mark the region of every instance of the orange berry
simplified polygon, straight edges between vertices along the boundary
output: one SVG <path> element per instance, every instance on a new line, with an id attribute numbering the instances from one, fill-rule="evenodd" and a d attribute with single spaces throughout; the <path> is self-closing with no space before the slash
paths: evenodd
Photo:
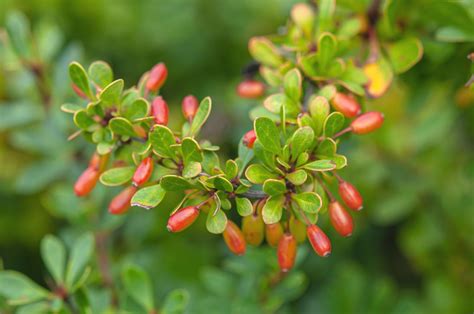
<path id="1" fill-rule="evenodd" d="M 153 67 L 150 72 L 146 83 L 146 88 L 151 91 L 154 92 L 161 88 L 167 79 L 168 71 L 165 64 L 163 63 L 159 63 Z"/>
<path id="2" fill-rule="evenodd" d="M 353 133 L 358 134 L 366 134 L 371 132 L 379 128 L 383 123 L 384 119 L 384 115 L 379 112 L 368 112 L 361 115 L 354 120 L 352 122 L 350 126 Z"/>
<path id="3" fill-rule="evenodd" d="M 189 206 L 184 208 L 183 208 L 172 215 L 170 217 L 168 220 L 167 227 L 168 231 L 173 232 L 178 232 L 182 231 L 187 228 L 198 218 L 199 214 L 199 209 L 195 206 Z"/>
<path id="4" fill-rule="evenodd" d="M 361 109 L 360 104 L 352 97 L 348 95 L 341 93 L 336 93 L 334 97 L 331 102 L 331 103 L 335 110 L 339 111 L 340 112 L 345 116 L 349 118 L 351 118 L 356 117 L 359 113 L 360 115 Z"/>
<path id="5" fill-rule="evenodd" d="M 260 97 L 264 94 L 265 90 L 265 86 L 262 82 L 254 80 L 248 79 L 249 80 L 242 81 L 237 87 L 237 93 L 240 97 L 245 98 L 256 98 Z"/>
<path id="6" fill-rule="evenodd" d="M 133 177 L 132 181 L 135 186 L 139 186 L 147 182 L 151 176 L 153 171 L 154 166 L 154 162 L 152 157 L 145 157 L 147 158 L 143 159 L 137 168 L 133 176 Z"/>
<path id="7" fill-rule="evenodd" d="M 112 214 L 122 214 L 127 212 L 131 204 L 130 203 L 133 196 L 136 193 L 137 189 L 135 186 L 129 186 L 123 190 L 117 195 L 114 197 L 109 205 L 109 212 Z"/>
<path id="8" fill-rule="evenodd" d="M 242 232 L 236 224 L 229 220 L 227 223 L 226 228 L 223 233 L 223 237 L 226 244 L 231 252 L 237 255 L 243 255 L 246 250 L 246 243 Z"/>
<path id="9" fill-rule="evenodd" d="M 293 266 L 296 258 L 297 246 L 296 240 L 294 236 L 290 233 L 285 233 L 281 238 L 279 242 L 277 252 L 278 257 L 278 261 L 281 271 L 285 272 L 289 271 Z"/>
<path id="10" fill-rule="evenodd" d="M 74 186 L 74 191 L 77 196 L 80 197 L 88 195 L 94 188 L 100 176 L 99 170 L 91 167 L 88 167 L 80 176 L 77 180 Z"/>
<path id="11" fill-rule="evenodd" d="M 351 216 L 338 201 L 334 201 L 329 204 L 329 214 L 331 222 L 336 231 L 344 237 L 348 237 L 352 235 L 353 229 L 353 221 Z"/>
<path id="12" fill-rule="evenodd" d="M 168 106 L 165 100 L 160 96 L 158 96 L 153 100 L 152 105 L 152 113 L 156 124 L 164 125 L 168 125 L 168 121 L 169 111 Z"/>
<path id="13" fill-rule="evenodd" d="M 331 244 L 329 239 L 327 236 L 318 226 L 314 225 L 309 225 L 307 228 L 307 236 L 314 250 L 319 256 L 324 257 L 329 256 L 331 252 Z"/>
<path id="14" fill-rule="evenodd" d="M 280 240 L 283 235 L 283 229 L 280 223 L 276 223 L 272 224 L 269 224 L 265 225 L 265 234 L 266 240 L 269 245 L 273 247 L 277 246 Z"/>
<path id="15" fill-rule="evenodd" d="M 186 120 L 192 120 L 194 117 L 198 109 L 199 105 L 199 103 L 196 97 L 192 95 L 188 95 L 183 99 L 182 104 L 182 111 L 184 116 Z"/>

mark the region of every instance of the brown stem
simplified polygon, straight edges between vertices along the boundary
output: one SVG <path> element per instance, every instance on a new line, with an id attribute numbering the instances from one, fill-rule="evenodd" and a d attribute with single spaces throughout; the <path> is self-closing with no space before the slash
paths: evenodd
<path id="1" fill-rule="evenodd" d="M 326 193 L 329 197 L 331 202 L 335 201 L 335 199 L 333 195 L 329 189 L 327 187 L 321 178 L 317 175 L 315 177 L 321 185 L 323 189 L 324 189 Z"/>
<path id="2" fill-rule="evenodd" d="M 95 235 L 96 248 L 98 261 L 99 270 L 103 284 L 106 288 L 110 289 L 112 297 L 112 305 L 115 309 L 118 305 L 118 297 L 116 292 L 113 278 L 111 274 L 109 256 L 108 257 L 107 241 L 108 237 L 107 233 L 103 232 L 96 232 Z"/>

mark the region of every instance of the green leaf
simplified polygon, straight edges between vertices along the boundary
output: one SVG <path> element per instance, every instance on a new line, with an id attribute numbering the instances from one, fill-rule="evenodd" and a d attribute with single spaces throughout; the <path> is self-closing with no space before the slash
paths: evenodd
<path id="1" fill-rule="evenodd" d="M 309 149 L 313 143 L 314 139 L 314 130 L 310 127 L 306 126 L 297 129 L 293 134 L 290 140 L 291 150 L 291 154 L 294 161 L 302 153 Z"/>
<path id="2" fill-rule="evenodd" d="M 387 50 L 389 58 L 395 73 L 401 73 L 405 72 L 415 65 L 421 58 L 423 54 L 423 47 L 421 42 L 419 39 L 412 37 L 408 37 L 400 40 L 395 43 L 388 46 Z"/>
<path id="3" fill-rule="evenodd" d="M 191 124 L 189 132 L 191 136 L 193 136 L 197 135 L 201 128 L 204 124 L 208 118 L 211 111 L 212 106 L 212 102 L 210 97 L 207 97 L 202 100 L 196 113 Z"/>
<path id="4" fill-rule="evenodd" d="M 116 118 L 112 118 L 109 122 L 109 126 L 112 132 L 117 135 L 128 136 L 135 136 L 136 134 L 131 123 L 131 122 L 124 118 L 120 117 L 114 117 Z"/>
<path id="5" fill-rule="evenodd" d="M 88 70 L 89 76 L 94 83 L 95 83 L 102 88 L 104 88 L 112 82 L 113 78 L 113 72 L 110 66 L 106 62 L 102 61 L 95 61 L 89 66 Z"/>
<path id="6" fill-rule="evenodd" d="M 254 123 L 254 127 L 256 134 L 257 138 L 263 147 L 267 150 L 273 153 L 277 154 L 281 153 L 280 133 L 274 122 L 268 118 L 262 117 L 256 119 Z"/>
<path id="7" fill-rule="evenodd" d="M 325 138 L 319 145 L 316 151 L 316 154 L 319 155 L 328 156 L 332 156 L 336 154 L 337 146 L 336 142 L 333 139 L 329 138 Z"/>
<path id="8" fill-rule="evenodd" d="M 16 54 L 22 59 L 28 59 L 32 57 L 32 54 L 30 26 L 29 22 L 26 16 L 22 13 L 18 11 L 12 11 L 7 14 L 5 23 L 5 27 L 9 37 L 9 40 Z"/>
<path id="9" fill-rule="evenodd" d="M 279 195 L 275 196 L 270 196 L 267 200 L 262 210 L 262 216 L 265 223 L 266 224 L 271 224 L 279 222 L 281 219 L 283 211 L 283 207 L 285 199 L 286 198 L 282 195 Z"/>
<path id="10" fill-rule="evenodd" d="M 283 63 L 283 59 L 280 55 L 278 51 L 271 41 L 264 37 L 252 37 L 249 42 L 249 51 L 253 58 L 263 64 L 273 67 L 277 67 Z"/>
<path id="11" fill-rule="evenodd" d="M 170 129 L 165 126 L 159 125 L 155 125 L 153 130 L 150 134 L 150 141 L 155 152 L 162 157 L 166 157 L 173 158 L 175 157 L 175 152 L 171 145 L 176 144 L 174 136 Z"/>
<path id="12" fill-rule="evenodd" d="M 129 167 L 122 167 L 112 168 L 102 173 L 100 177 L 100 182 L 105 185 L 108 186 L 119 186 L 124 184 L 130 181 L 132 178 L 136 169 L 136 167 L 131 166 Z"/>
<path id="13" fill-rule="evenodd" d="M 48 270 L 56 283 L 62 284 L 64 281 L 65 270 L 66 260 L 66 252 L 65 248 L 63 244 L 59 239 L 52 235 L 46 235 L 41 242 L 41 255 L 44 262 Z"/>
<path id="14" fill-rule="evenodd" d="M 39 301 L 41 302 L 37 302 L 29 304 L 23 305 L 17 308 L 15 314 L 39 314 L 50 313 L 51 309 L 51 307 L 50 302 L 44 301 Z"/>
<path id="15" fill-rule="evenodd" d="M 318 61 L 320 68 L 323 73 L 327 73 L 326 72 L 335 55 L 337 51 L 337 41 L 334 35 L 330 33 L 325 32 L 320 35 L 318 43 L 319 43 L 318 47 L 319 49 L 317 54 L 318 56 Z"/>
<path id="16" fill-rule="evenodd" d="M 67 113 L 71 113 L 73 114 L 80 110 L 83 110 L 84 108 L 85 107 L 79 104 L 67 103 L 61 105 L 60 110 Z"/>
<path id="17" fill-rule="evenodd" d="M 203 156 L 200 148 L 199 145 L 194 139 L 190 138 L 185 138 L 182 142 L 181 147 L 184 163 L 185 165 L 191 162 L 200 162 L 203 160 Z"/>
<path id="18" fill-rule="evenodd" d="M 295 200 L 299 207 L 304 211 L 308 213 L 317 213 L 321 207 L 322 203 L 322 201 L 321 197 L 317 194 L 313 192 L 304 192 L 302 193 L 296 194 L 292 194 L 292 199 Z"/>
<path id="19" fill-rule="evenodd" d="M 228 192 L 232 192 L 233 190 L 233 186 L 231 182 L 225 178 L 223 177 L 215 177 L 213 182 L 215 187 L 219 190 Z"/>
<path id="20" fill-rule="evenodd" d="M 160 183 L 161 187 L 166 191 L 183 191 L 192 187 L 192 185 L 185 179 L 181 177 L 173 175 L 166 175 L 168 176 L 163 176 Z"/>
<path id="21" fill-rule="evenodd" d="M 300 112 L 300 108 L 297 102 L 293 101 L 290 97 L 285 94 L 281 93 L 276 93 L 278 94 L 273 94 L 269 96 L 265 99 L 263 104 L 265 108 L 269 111 L 274 114 L 280 114 L 283 107 L 289 115 L 296 116 Z M 272 120 L 275 120 L 271 117 L 266 117 Z M 265 117 L 264 114 L 260 116 Z M 261 108 L 260 106 L 256 108 Z"/>
<path id="22" fill-rule="evenodd" d="M 166 297 L 163 305 L 159 313 L 166 314 L 180 314 L 185 313 L 185 311 L 189 302 L 189 294 L 186 290 L 182 289 L 177 289 L 170 292 Z"/>
<path id="23" fill-rule="evenodd" d="M 67 268 L 66 279 L 66 285 L 68 289 L 72 287 L 81 276 L 83 273 L 89 261 L 92 256 L 94 248 L 94 239 L 93 234 L 89 232 L 84 234 L 77 238 L 71 250 L 68 264 Z"/>
<path id="24" fill-rule="evenodd" d="M 299 70 L 295 68 L 286 73 L 284 79 L 284 86 L 285 94 L 291 99 L 295 102 L 299 102 L 301 98 L 302 94 L 302 76 Z"/>
<path id="25" fill-rule="evenodd" d="M 0 294 L 7 299 L 9 303 L 13 305 L 17 305 L 35 302 L 44 299 L 48 296 L 48 291 L 38 285 L 30 279 L 24 275 L 18 272 L 14 271 L 0 271 Z"/>
<path id="26" fill-rule="evenodd" d="M 209 232 L 214 234 L 218 234 L 222 233 L 225 229 L 227 224 L 227 217 L 224 212 L 220 209 L 217 210 L 217 212 L 211 207 L 208 214 L 206 222 L 206 227 Z"/>
<path id="27" fill-rule="evenodd" d="M 269 179 L 264 182 L 263 187 L 263 191 L 267 194 L 271 196 L 274 196 L 284 194 L 286 191 L 286 186 L 284 180 L 270 179 Z"/>
<path id="28" fill-rule="evenodd" d="M 300 169 L 288 174 L 287 173 L 286 179 L 287 179 L 292 183 L 295 185 L 300 185 L 304 184 L 307 179 L 307 174 L 305 170 Z"/>
<path id="29" fill-rule="evenodd" d="M 96 125 L 96 122 L 87 114 L 85 110 L 78 110 L 74 115 L 73 119 L 76 126 L 84 130 L 90 130 L 92 126 Z"/>
<path id="30" fill-rule="evenodd" d="M 314 126 L 314 132 L 317 137 L 322 133 L 325 122 L 330 112 L 330 106 L 326 98 L 322 96 L 311 97 L 309 104 L 309 110 L 312 117 L 315 123 Z"/>
<path id="31" fill-rule="evenodd" d="M 69 75 L 72 82 L 86 95 L 90 98 L 92 99 L 94 98 L 90 88 L 88 76 L 87 76 L 86 72 L 82 66 L 77 62 L 72 62 L 69 66 Z"/>
<path id="32" fill-rule="evenodd" d="M 258 140 L 256 140 L 254 144 L 253 150 L 256 157 L 256 158 L 270 169 L 272 169 L 276 167 L 275 162 L 275 155 L 269 151 L 265 150 Z"/>
<path id="33" fill-rule="evenodd" d="M 147 116 L 150 109 L 150 106 L 148 102 L 143 98 L 138 98 L 132 102 L 128 105 L 122 103 L 121 111 L 124 117 L 131 121 L 132 121 L 143 118 Z"/>
<path id="34" fill-rule="evenodd" d="M 312 171 L 320 171 L 318 172 L 329 171 L 334 170 L 336 167 L 335 163 L 331 160 L 318 160 L 311 162 L 303 166 L 303 168 Z"/>
<path id="35" fill-rule="evenodd" d="M 154 308 L 153 291 L 152 284 L 150 279 L 148 275 L 143 269 L 136 265 L 126 265 L 122 271 L 122 281 L 124 285 L 125 290 L 129 296 L 145 310 L 148 312 L 152 312 Z"/>
<path id="36" fill-rule="evenodd" d="M 188 178 L 193 178 L 199 175 L 202 171 L 202 167 L 201 163 L 193 161 L 191 161 L 184 166 L 182 173 L 183 177 Z"/>
<path id="37" fill-rule="evenodd" d="M 345 121 L 343 114 L 339 112 L 332 112 L 326 119 L 324 123 L 324 136 L 327 137 L 331 137 L 342 129 L 344 125 L 344 119 Z"/>
<path id="38" fill-rule="evenodd" d="M 251 182 L 255 184 L 261 184 L 265 181 L 269 179 L 276 179 L 277 175 L 273 173 L 266 169 L 263 165 L 257 164 L 251 164 L 247 169 L 245 173 L 246 178 Z"/>
<path id="39" fill-rule="evenodd" d="M 42 107 L 38 106 L 38 104 L 30 102 L 20 102 L 16 103 L 0 103 L 0 132 L 12 128 L 18 128 L 41 120 L 45 118 L 45 113 Z"/>
<path id="40" fill-rule="evenodd" d="M 146 209 L 150 209 L 156 207 L 163 199 L 165 195 L 166 191 L 158 184 L 150 186 L 148 186 L 140 189 L 136 192 L 132 198 L 131 203 L 132 206 L 138 206 Z"/>
<path id="41" fill-rule="evenodd" d="M 237 176 L 238 172 L 238 166 L 236 162 L 234 160 L 230 159 L 226 161 L 225 171 L 224 171 L 226 176 L 228 179 L 232 179 Z"/>
<path id="42" fill-rule="evenodd" d="M 252 214 L 253 212 L 253 206 L 250 200 L 246 198 L 235 197 L 237 198 L 235 198 L 237 210 L 240 216 L 244 217 Z"/>
<path id="43" fill-rule="evenodd" d="M 336 7 L 336 1 L 334 0 L 321 0 L 320 3 L 319 7 L 318 24 L 319 24 L 318 31 L 320 33 L 326 31 L 330 29 L 332 25 L 332 21 L 333 17 Z"/>
<path id="44" fill-rule="evenodd" d="M 99 99 L 106 105 L 116 105 L 120 104 L 121 95 L 123 90 L 124 84 L 124 83 L 123 79 L 119 79 L 114 81 L 105 87 L 100 94 Z"/>

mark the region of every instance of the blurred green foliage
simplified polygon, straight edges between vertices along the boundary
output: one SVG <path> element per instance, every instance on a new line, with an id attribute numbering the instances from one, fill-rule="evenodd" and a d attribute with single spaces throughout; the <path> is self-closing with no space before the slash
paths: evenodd
<path id="1" fill-rule="evenodd" d="M 355 219 L 356 229 L 353 238 L 341 240 L 331 233 L 335 249 L 330 259 L 304 258 L 305 251 L 299 252 L 298 270 L 271 289 L 267 288 L 276 268 L 272 250 L 251 250 L 244 258 L 234 257 L 221 261 L 227 253 L 220 239 L 204 232 L 203 223 L 194 225 L 187 233 L 171 236 L 165 232 L 166 213 L 158 210 L 115 218 L 104 214 L 111 193 L 99 187 L 87 201 L 73 197 L 72 185 L 91 152 L 73 153 L 81 149 L 65 141 L 72 129 L 67 116 L 58 107 L 72 96 L 66 76 L 68 61 L 102 59 L 111 63 L 118 77 L 135 82 L 140 74 L 158 61 L 165 61 L 171 73 L 164 94 L 171 105 L 171 112 L 179 114 L 178 104 L 183 95 L 212 96 L 215 102 L 214 111 L 204 132 L 230 156 L 234 156 L 237 141 L 251 123 L 247 117 L 251 102 L 237 99 L 234 94 L 240 70 L 248 62 L 247 41 L 250 36 L 271 33 L 285 21 L 293 1 L 244 1 L 236 2 L 212 0 L 174 1 L 115 1 L 7 0 L 0 3 L 0 25 L 4 25 L 8 9 L 20 9 L 31 19 L 39 50 L 48 63 L 47 71 L 52 89 L 50 105 L 44 106 L 44 95 L 38 92 L 34 76 L 5 46 L 6 32 L 0 27 L 0 254 L 5 268 L 19 270 L 44 285 L 44 268 L 38 251 L 40 240 L 46 233 L 57 232 L 69 247 L 80 232 L 92 228 L 119 228 L 107 245 L 113 247 L 112 273 L 118 277 L 124 264 L 135 263 L 143 266 L 152 279 L 156 300 L 162 300 L 173 288 L 184 288 L 190 293 L 190 312 L 239 312 L 327 313 L 464 313 L 473 311 L 474 213 L 473 185 L 474 179 L 474 95 L 462 85 L 470 78 L 468 54 L 473 51 L 474 9 L 469 1 L 418 0 L 385 1 L 385 5 L 393 5 L 396 18 L 401 25 L 408 25 L 404 31 L 421 37 L 425 56 L 414 69 L 395 79 L 388 93 L 366 106 L 386 113 L 386 125 L 374 135 L 352 139 L 342 148 L 353 162 L 343 173 L 358 187 L 365 199 L 365 211 Z M 340 0 L 341 7 L 362 13 L 367 9 L 369 1 Z M 98 291 L 89 295 L 98 310 L 106 295 Z"/>

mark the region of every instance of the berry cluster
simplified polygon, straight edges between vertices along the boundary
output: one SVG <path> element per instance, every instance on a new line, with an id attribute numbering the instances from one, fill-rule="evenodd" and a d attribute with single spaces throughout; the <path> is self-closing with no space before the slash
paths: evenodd
<path id="1" fill-rule="evenodd" d="M 245 254 L 247 244 L 258 247 L 265 239 L 270 246 L 277 247 L 278 262 L 282 271 L 289 271 L 294 265 L 298 244 L 308 239 L 317 254 L 323 257 L 330 255 L 331 243 L 327 235 L 317 224 L 319 216 L 328 211 L 331 224 L 340 235 L 347 237 L 353 233 L 353 220 L 349 212 L 330 190 L 336 186 L 341 200 L 347 207 L 356 212 L 362 210 L 363 200 L 357 189 L 339 175 L 338 171 L 347 166 L 347 158 L 337 152 L 342 139 L 349 134 L 367 134 L 382 126 L 384 118 L 380 112 L 364 112 L 362 104 L 366 92 L 374 88 L 373 84 L 379 82 L 351 57 L 359 53 L 345 50 L 343 43 L 348 34 L 334 35 L 330 26 L 321 22 L 328 18 L 322 10 L 317 17 L 312 7 L 303 3 L 294 7 L 285 34 L 269 38 L 257 37 L 250 39 L 249 52 L 258 62 L 237 89 L 237 94 L 246 99 L 262 99 L 264 104 L 251 110 L 250 115 L 254 122 L 254 128 L 246 133 L 240 142 L 238 158 L 221 163 L 217 154 L 218 147 L 199 137 L 199 132 L 211 112 L 211 100 L 208 96 L 200 102 L 193 96 L 185 96 L 181 105 L 184 120 L 180 130 L 168 129 L 169 106 L 160 94 L 168 75 L 167 67 L 161 62 L 143 75 L 137 85 L 125 90 L 123 80 L 113 80 L 112 69 L 102 61 L 92 63 L 87 72 L 79 63 L 70 64 L 70 75 L 75 92 L 87 102 L 83 105 L 65 104 L 63 110 L 74 114 L 74 121 L 85 138 L 96 145 L 96 151 L 88 167 L 78 179 L 74 188 L 77 195 L 83 197 L 91 192 L 98 180 L 109 186 L 124 186 L 123 190 L 110 202 L 109 209 L 110 214 L 125 214 L 132 205 L 148 209 L 155 208 L 170 193 L 179 194 L 175 207 L 171 208 L 167 228 L 171 232 L 180 232 L 192 225 L 200 215 L 207 215 L 206 226 L 209 232 L 222 235 L 230 251 L 238 255 Z M 242 218 L 241 228 L 227 217 L 233 207 Z M 265 82 L 256 78 L 257 71 Z"/>

